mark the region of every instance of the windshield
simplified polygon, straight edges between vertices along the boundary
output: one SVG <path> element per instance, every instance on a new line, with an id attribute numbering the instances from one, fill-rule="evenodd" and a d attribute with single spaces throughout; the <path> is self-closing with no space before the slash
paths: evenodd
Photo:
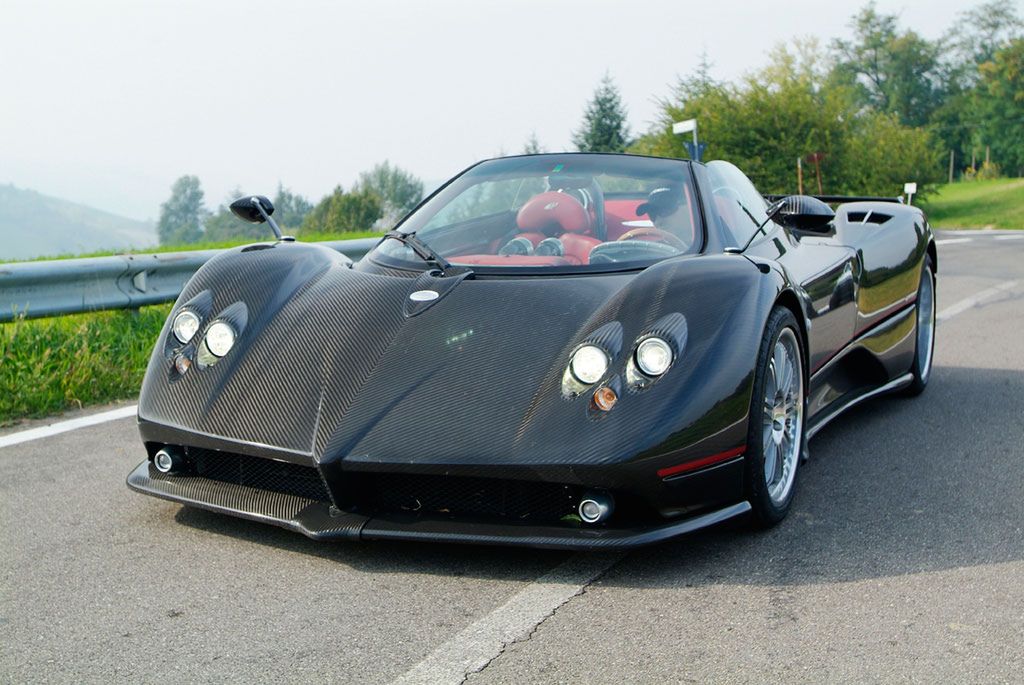
<path id="1" fill-rule="evenodd" d="M 590 154 L 550 154 L 490 160 L 470 168 L 419 208 L 397 228 L 404 233 L 412 233 L 452 264 L 479 267 L 572 271 L 614 268 L 634 268 L 665 258 L 700 250 L 703 235 L 686 161 L 616 155 Z M 423 269 L 424 265 L 407 244 L 387 239 L 370 254 L 374 259 L 401 267 Z"/>

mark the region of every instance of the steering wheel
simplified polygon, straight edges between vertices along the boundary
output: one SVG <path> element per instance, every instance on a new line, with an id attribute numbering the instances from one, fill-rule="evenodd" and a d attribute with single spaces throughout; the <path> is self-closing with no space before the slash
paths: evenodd
<path id="1" fill-rule="evenodd" d="M 620 241 L 627 240 L 637 240 L 642 239 L 648 236 L 655 238 L 657 241 L 665 243 L 681 251 L 685 251 L 689 249 L 689 245 L 676 235 L 667 231 L 652 226 L 636 228 L 625 233 L 617 239 Z"/>
<path id="2" fill-rule="evenodd" d="M 637 261 L 666 258 L 680 255 L 680 251 L 672 246 L 659 242 L 640 240 L 615 241 L 605 242 L 595 246 L 591 251 L 588 260 L 590 264 Z"/>

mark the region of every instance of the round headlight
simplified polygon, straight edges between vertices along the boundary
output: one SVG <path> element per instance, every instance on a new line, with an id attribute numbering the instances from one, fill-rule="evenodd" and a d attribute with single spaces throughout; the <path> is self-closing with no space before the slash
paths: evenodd
<path id="1" fill-rule="evenodd" d="M 636 351 L 636 362 L 641 371 L 648 376 L 659 376 L 665 372 L 673 361 L 672 349 L 666 341 L 660 338 L 654 337 L 646 339 L 639 344 Z"/>
<path id="2" fill-rule="evenodd" d="M 210 352 L 218 357 L 222 357 L 228 353 L 232 347 L 235 341 L 235 331 L 229 324 L 223 321 L 217 321 L 212 324 L 207 331 L 205 338 L 206 346 Z"/>
<path id="3" fill-rule="evenodd" d="M 172 330 L 175 337 L 181 343 L 187 343 L 191 340 L 198 330 L 200 326 L 200 322 L 199 318 L 194 312 L 187 310 L 183 310 L 177 314 L 172 325 Z"/>
<path id="4" fill-rule="evenodd" d="M 592 345 L 584 345 L 575 352 L 570 362 L 570 369 L 574 377 L 582 383 L 589 385 L 595 383 L 603 377 L 609 366 L 609 359 L 606 353 L 599 347 Z"/>

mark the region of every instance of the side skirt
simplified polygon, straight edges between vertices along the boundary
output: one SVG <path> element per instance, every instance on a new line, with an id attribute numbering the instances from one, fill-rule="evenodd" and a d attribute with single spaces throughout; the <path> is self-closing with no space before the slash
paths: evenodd
<path id="1" fill-rule="evenodd" d="M 910 384 L 913 379 L 913 373 L 907 373 L 883 385 L 865 392 L 831 409 L 819 417 L 812 420 L 807 431 L 807 439 L 811 438 L 831 421 L 845 411 L 865 400 L 890 392 L 898 390 Z"/>

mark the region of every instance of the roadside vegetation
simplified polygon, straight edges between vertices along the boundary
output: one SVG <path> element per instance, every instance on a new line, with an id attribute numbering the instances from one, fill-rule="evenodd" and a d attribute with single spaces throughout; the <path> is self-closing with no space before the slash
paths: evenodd
<path id="1" fill-rule="evenodd" d="M 967 181 L 940 186 L 924 206 L 931 224 L 936 228 L 969 228 L 1024 229 L 1024 178 Z"/>
<path id="2" fill-rule="evenodd" d="M 0 427 L 22 418 L 40 417 L 75 408 L 137 396 L 151 351 L 170 309 L 170 304 L 143 308 L 137 312 L 121 311 L 93 313 L 27 321 L 22 320 L 0 325 Z"/>
<path id="3" fill-rule="evenodd" d="M 1012 0 L 992 0 L 963 11 L 945 34 L 933 40 L 919 34 L 898 15 L 883 13 L 870 1 L 852 16 L 845 36 L 823 44 L 812 38 L 793 38 L 771 50 L 767 64 L 733 81 L 718 80 L 707 58 L 682 75 L 669 94 L 661 97 L 658 120 L 634 139 L 626 126 L 625 107 L 611 78 L 605 76 L 584 111 L 583 124 L 572 136 L 578 150 L 628 152 L 685 158 L 693 157 L 691 136 L 673 134 L 673 123 L 695 118 L 704 160 L 724 159 L 736 164 L 766 193 L 899 195 L 905 182 L 918 183 L 918 199 L 927 199 L 942 181 L 1024 176 L 1024 24 Z"/>

